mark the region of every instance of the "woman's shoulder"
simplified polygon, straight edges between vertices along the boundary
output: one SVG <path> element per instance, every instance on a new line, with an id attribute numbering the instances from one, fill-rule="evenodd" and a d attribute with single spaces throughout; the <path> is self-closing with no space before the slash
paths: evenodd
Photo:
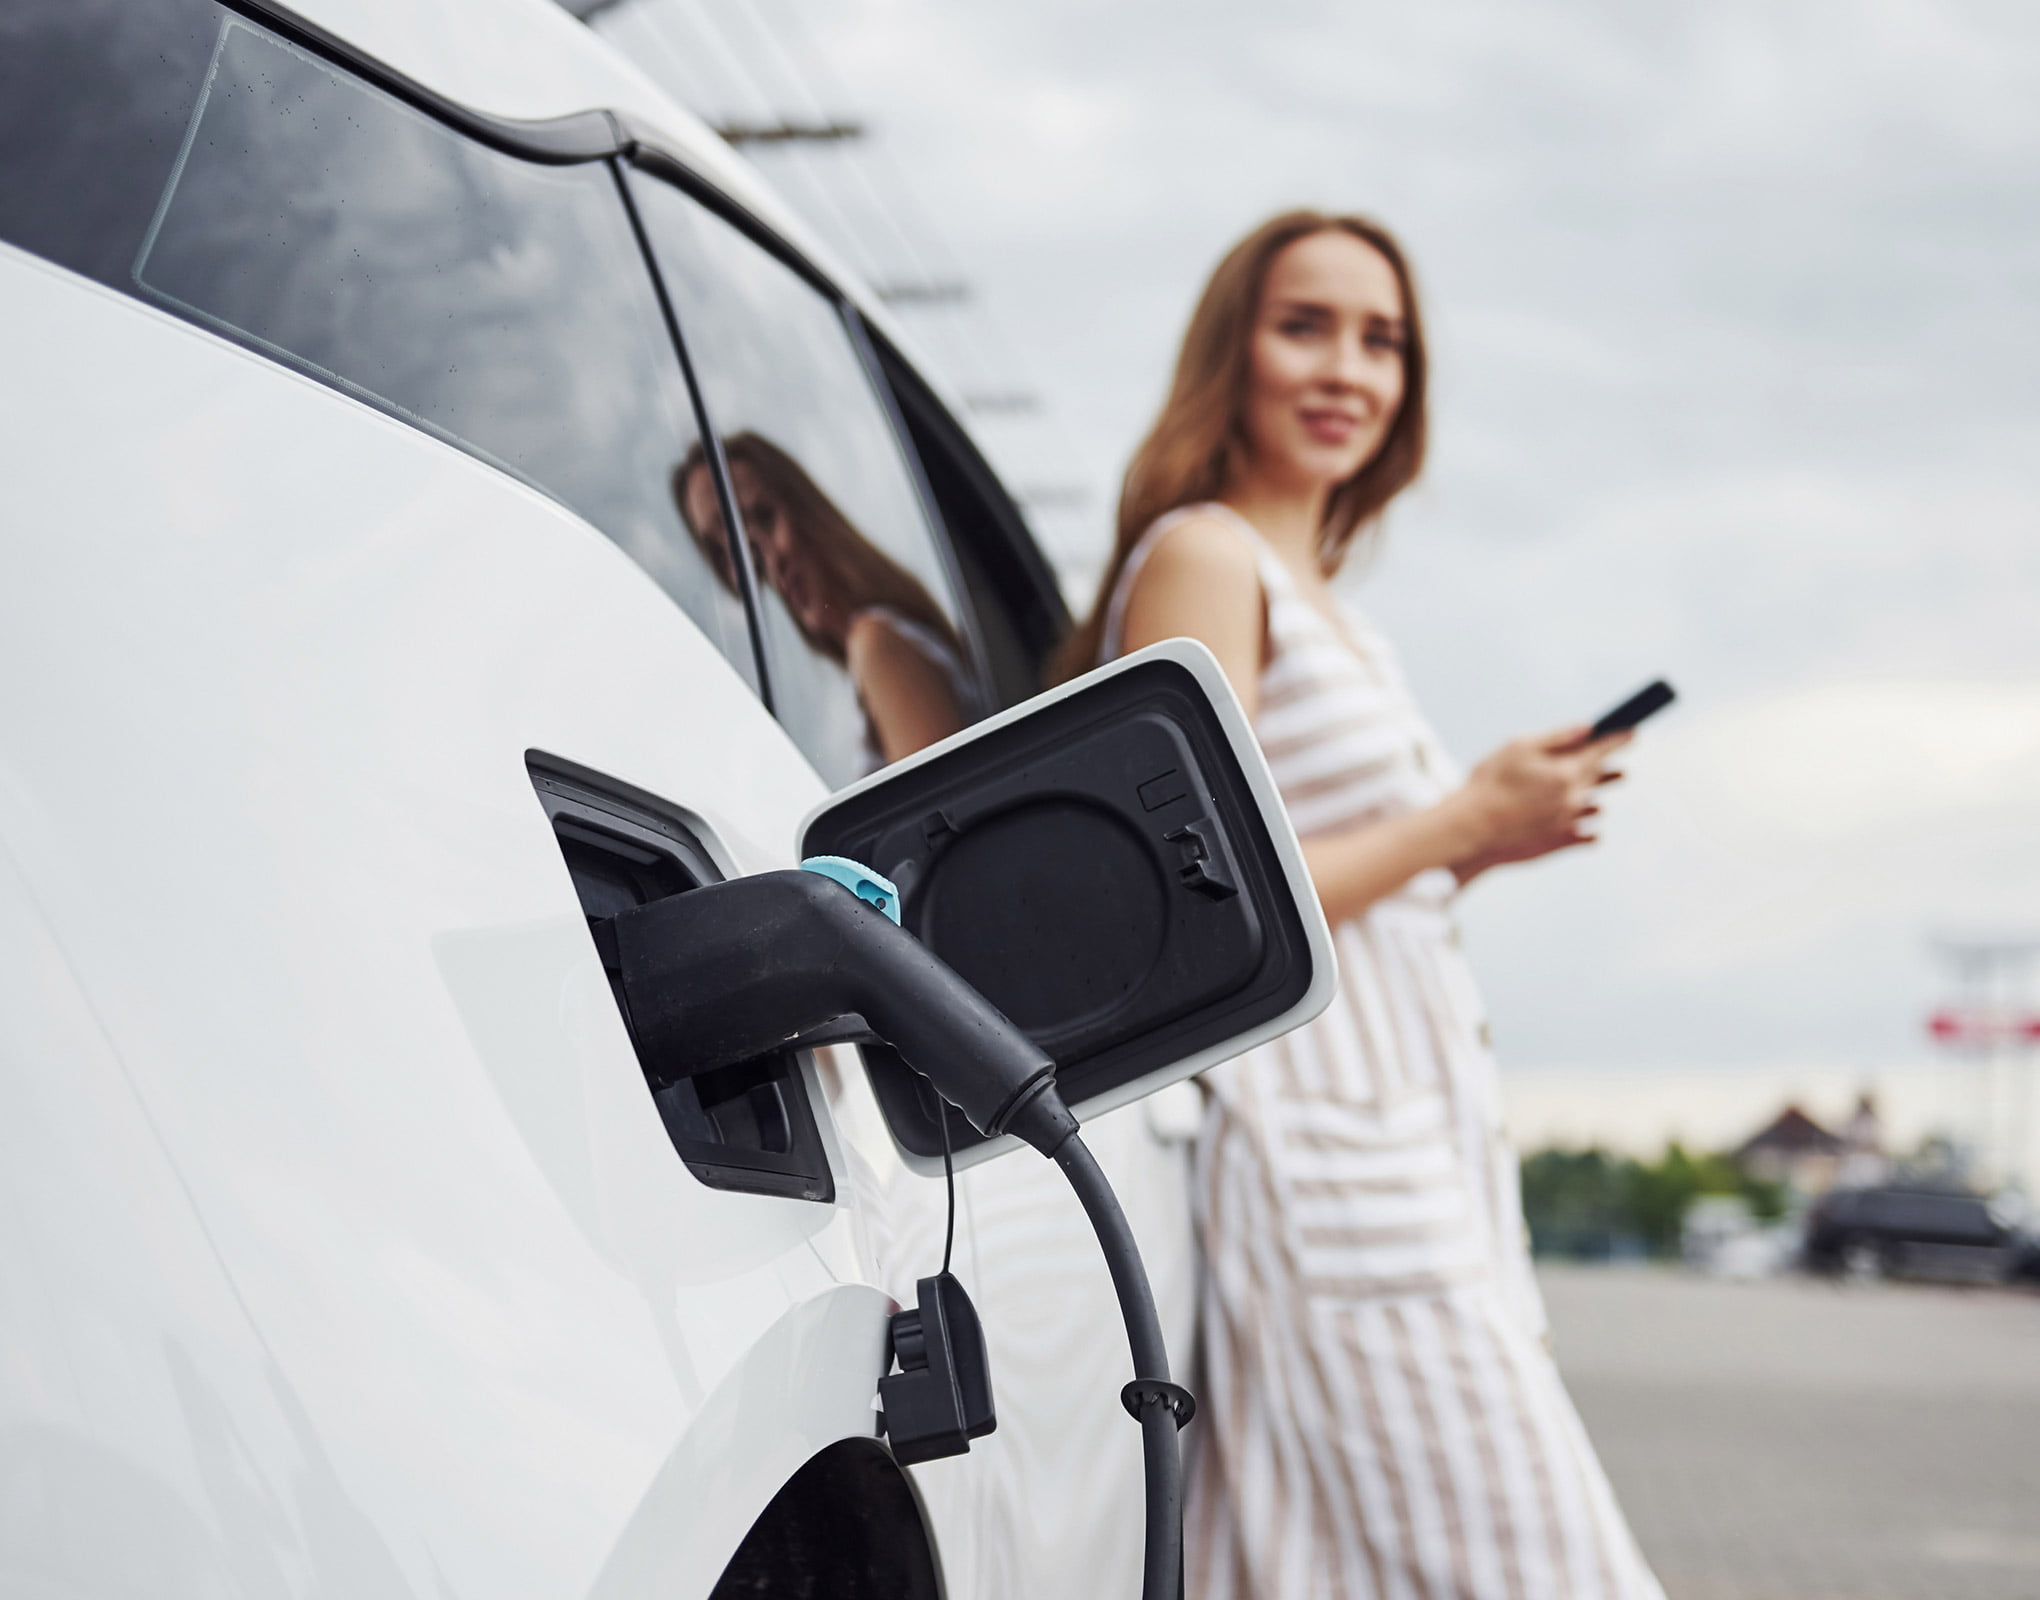
<path id="1" fill-rule="evenodd" d="M 1257 628 L 1262 588 L 1259 548 L 1252 534 L 1238 525 L 1237 518 L 1222 508 L 1188 507 L 1157 521 L 1144 536 L 1122 574 L 1117 601 L 1130 621 L 1133 614 L 1161 608 L 1180 631 L 1198 632 L 1190 623 L 1231 609 L 1252 595 Z"/>
<path id="2" fill-rule="evenodd" d="M 887 605 L 874 605 L 860 609 L 849 621 L 845 635 L 846 654 L 854 670 L 858 660 L 906 655 L 928 660 L 949 671 L 956 666 L 955 653 L 931 627 Z"/>
<path id="3" fill-rule="evenodd" d="M 1123 569 L 1111 601 L 1103 642 L 1104 660 L 1163 638 L 1187 636 L 1201 640 L 1216 654 L 1243 695 L 1260 670 L 1265 656 L 1265 586 L 1261 577 L 1258 539 L 1223 508 L 1191 507 L 1156 522 L 1138 544 Z"/>
<path id="4" fill-rule="evenodd" d="M 1154 522 L 1142 537 L 1144 571 L 1206 578 L 1245 578 L 1258 574 L 1260 549 L 1257 538 L 1237 514 L 1218 504 L 1198 504 L 1174 510 Z"/>

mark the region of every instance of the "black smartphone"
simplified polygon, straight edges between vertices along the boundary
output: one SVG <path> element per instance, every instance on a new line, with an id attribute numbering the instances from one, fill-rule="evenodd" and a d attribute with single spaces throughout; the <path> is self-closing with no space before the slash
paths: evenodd
<path id="1" fill-rule="evenodd" d="M 1661 679 L 1652 682 L 1604 714 L 1594 722 L 1587 737 L 1587 743 L 1633 728 L 1674 701 L 1676 693 L 1667 682 Z"/>

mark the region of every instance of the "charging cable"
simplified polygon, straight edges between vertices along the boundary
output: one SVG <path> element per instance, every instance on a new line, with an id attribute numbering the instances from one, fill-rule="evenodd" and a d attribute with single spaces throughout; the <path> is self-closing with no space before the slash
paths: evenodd
<path id="1" fill-rule="evenodd" d="M 861 1017 L 871 1036 L 890 1044 L 983 1134 L 1014 1135 L 1057 1164 L 1082 1204 L 1109 1267 L 1135 1370 L 1120 1399 L 1142 1428 L 1147 1511 L 1142 1600 L 1180 1600 L 1182 1467 L 1177 1433 L 1195 1409 L 1189 1392 L 1173 1382 L 1146 1270 L 1122 1209 L 1055 1086 L 1055 1062 L 982 995 L 898 923 L 898 892 L 860 864 L 835 858 L 821 871 L 779 871 L 713 884 L 620 912 L 595 930 L 614 958 L 627 1018 L 642 1055 L 680 1074 L 705 1071 L 801 1044 L 846 1016 Z M 967 1299 L 945 1295 L 946 1275 L 922 1281 L 915 1333 L 921 1356 L 939 1360 L 943 1349 L 928 1332 L 961 1326 L 965 1345 L 978 1337 Z M 989 1426 L 989 1393 L 964 1399 L 984 1402 L 958 1448 Z"/>

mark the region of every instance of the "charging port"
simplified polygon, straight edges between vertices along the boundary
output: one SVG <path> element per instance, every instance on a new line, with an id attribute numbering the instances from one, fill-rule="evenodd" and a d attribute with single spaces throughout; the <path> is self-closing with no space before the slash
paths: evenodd
<path id="1" fill-rule="evenodd" d="M 802 1052 L 778 1052 L 692 1076 L 670 1073 L 648 1055 L 631 1024 L 613 954 L 604 956 L 605 970 L 650 1092 L 675 1151 L 695 1177 L 715 1188 L 827 1202 L 834 1200 L 833 1182 L 814 1117 Z M 601 926 L 619 913 L 722 880 L 722 874 L 684 820 L 652 798 L 535 760 L 527 762 L 534 787 L 549 819 L 599 953 L 613 948 Z"/>

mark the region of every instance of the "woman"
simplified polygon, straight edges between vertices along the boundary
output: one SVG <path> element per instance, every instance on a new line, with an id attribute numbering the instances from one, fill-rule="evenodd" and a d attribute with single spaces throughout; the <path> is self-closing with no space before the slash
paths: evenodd
<path id="1" fill-rule="evenodd" d="M 970 719 L 967 669 L 956 633 L 923 584 L 861 533 L 792 456 L 764 436 L 748 431 L 730 435 L 722 442 L 739 515 L 765 583 L 777 593 L 808 648 L 847 673 L 865 717 L 867 766 L 873 770 L 960 730 Z M 674 490 L 684 521 L 726 588 L 737 589 L 718 499 L 704 451 L 697 443 L 674 472 Z"/>
<path id="2" fill-rule="evenodd" d="M 1069 641 L 1069 671 L 1181 634 L 1210 646 L 1250 715 L 1295 823 L 1339 953 L 1342 992 L 1318 1021 L 1207 1075 L 1194 1205 L 1207 1266 L 1200 1316 L 1205 1370 L 1187 1552 L 1192 1596 L 1295 1600 L 1370 1596 L 1658 1599 L 1549 1356 L 1482 1012 L 1451 919 L 1453 894 L 1486 869 L 1582 845 L 1618 737 L 1589 744 L 1583 727 L 1513 741 L 1460 780 L 1410 699 L 1388 644 L 1329 587 L 1357 538 L 1416 476 L 1424 454 L 1426 365 L 1419 310 L 1401 250 L 1369 221 L 1301 212 L 1273 218 L 1221 262 L 1192 317 L 1166 404 L 1126 474 L 1115 549 L 1094 612 Z"/>

